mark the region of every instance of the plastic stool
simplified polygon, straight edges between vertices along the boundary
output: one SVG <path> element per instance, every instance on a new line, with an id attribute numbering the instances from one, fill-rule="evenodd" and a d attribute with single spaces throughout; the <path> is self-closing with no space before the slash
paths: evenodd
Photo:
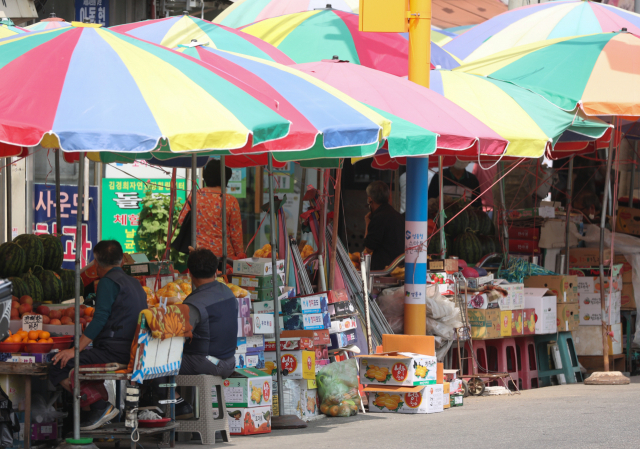
<path id="1" fill-rule="evenodd" d="M 571 332 L 558 332 L 557 334 L 535 335 L 536 356 L 538 361 L 538 377 L 541 386 L 551 386 L 551 381 L 550 377 L 556 375 L 564 374 L 567 385 L 583 381 L 572 338 Z M 550 369 L 548 350 L 548 344 L 552 342 L 557 342 L 562 368 L 558 369 Z"/>
<path id="2" fill-rule="evenodd" d="M 525 337 L 515 338 L 518 352 L 518 376 L 521 384 L 520 389 L 532 389 L 534 382 L 537 389 L 539 386 L 535 344 L 535 340 L 532 335 L 531 337 Z"/>
<path id="3" fill-rule="evenodd" d="M 512 378 L 517 378 L 518 370 L 516 351 L 516 344 L 514 338 L 505 338 L 501 339 L 487 340 L 486 343 L 487 349 L 491 348 L 495 348 L 497 352 L 495 359 L 489 358 L 489 369 L 493 371 L 512 374 Z M 509 367 L 509 358 L 511 361 L 511 367 Z"/>
<path id="4" fill-rule="evenodd" d="M 483 340 L 474 340 L 472 342 L 475 355 L 475 358 L 470 361 L 469 359 L 463 360 L 463 365 L 466 360 L 466 366 L 460 367 L 458 365 L 458 350 L 457 346 L 452 346 L 452 350 L 451 365 L 452 369 L 456 369 L 460 370 L 459 378 L 465 375 L 473 375 L 473 369 L 475 368 L 475 373 L 482 373 L 484 369 L 487 369 L 488 360 L 487 355 L 486 342 Z M 470 354 L 470 349 L 469 340 L 465 341 L 462 349 L 464 353 L 463 357 L 468 357 Z M 484 368 L 479 370 L 478 365 L 482 368 Z"/>
<path id="5" fill-rule="evenodd" d="M 177 386 L 182 386 L 197 387 L 199 413 L 199 417 L 195 419 L 181 420 L 177 421 L 179 425 L 175 432 L 199 433 L 203 444 L 211 445 L 215 444 L 215 437 L 216 431 L 220 431 L 224 442 L 230 442 L 229 434 L 230 435 L 227 412 L 223 390 L 223 380 L 220 376 L 202 375 L 195 375 L 191 376 L 180 375 L 176 376 Z M 216 388 L 218 403 L 218 418 L 214 419 L 213 415 L 212 400 L 212 388 Z"/>

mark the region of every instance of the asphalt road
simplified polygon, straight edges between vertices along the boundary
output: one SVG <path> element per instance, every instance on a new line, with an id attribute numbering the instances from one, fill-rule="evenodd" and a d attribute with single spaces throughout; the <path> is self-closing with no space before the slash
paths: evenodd
<path id="1" fill-rule="evenodd" d="M 273 431 L 270 435 L 242 437 L 233 437 L 231 444 L 217 443 L 215 447 L 225 447 L 259 449 L 302 448 L 325 448 L 338 449 L 350 447 L 367 448 L 399 448 L 422 447 L 462 449 L 501 448 L 527 449 L 556 448 L 640 448 L 640 377 L 634 377 L 628 386 L 586 386 L 582 384 L 550 387 L 525 391 L 520 395 L 466 398 L 464 406 L 429 415 L 362 414 L 351 418 L 328 418 L 310 423 L 307 429 Z M 183 449 L 197 445 L 195 441 L 190 444 L 177 446 Z"/>

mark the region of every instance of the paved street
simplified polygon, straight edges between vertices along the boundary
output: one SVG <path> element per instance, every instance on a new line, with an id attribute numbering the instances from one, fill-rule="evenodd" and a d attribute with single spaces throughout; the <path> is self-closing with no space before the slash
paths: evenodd
<path id="1" fill-rule="evenodd" d="M 640 433 L 638 422 L 640 411 L 640 377 L 634 377 L 630 386 L 586 386 L 582 384 L 567 386 L 558 386 L 526 391 L 520 395 L 472 398 L 467 398 L 464 406 L 433 415 L 414 415 L 366 414 L 347 419 L 327 418 L 310 424 L 307 429 L 276 431 L 267 436 L 234 437 L 231 444 L 217 444 L 216 447 L 226 447 L 260 449 L 293 448 L 328 448 L 335 449 L 348 447 L 371 448 L 390 448 L 431 447 L 440 449 L 451 448 L 519 448 L 627 448 L 640 447 Z M 180 445 L 184 449 L 195 445 Z"/>

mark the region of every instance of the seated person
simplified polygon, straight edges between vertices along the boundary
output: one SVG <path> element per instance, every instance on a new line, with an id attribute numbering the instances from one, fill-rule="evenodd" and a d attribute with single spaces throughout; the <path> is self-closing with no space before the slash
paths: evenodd
<path id="1" fill-rule="evenodd" d="M 184 346 L 180 375 L 196 375 L 205 374 L 227 378 L 235 371 L 235 352 L 237 343 L 238 305 L 236 297 L 226 285 L 216 280 L 218 261 L 212 250 L 201 248 L 190 252 L 187 263 L 194 290 L 182 303 L 189 306 L 189 321 L 193 328 L 193 336 Z M 176 418 L 181 419 L 193 418 L 193 408 L 180 397 L 176 405 Z"/>
<path id="2" fill-rule="evenodd" d="M 93 319 L 86 328 L 79 341 L 80 365 L 114 363 L 129 364 L 131 346 L 140 312 L 147 307 L 146 294 L 137 280 L 125 274 L 121 267 L 123 260 L 123 251 L 119 242 L 112 240 L 106 240 L 98 243 L 93 250 L 99 281 L 96 294 L 96 304 Z M 88 407 L 83 408 L 81 419 L 81 430 L 92 430 L 100 427 L 116 417 L 119 412 L 113 405 L 103 400 L 99 400 Z M 53 385 L 59 385 L 71 392 L 69 374 L 74 365 L 74 349 L 71 348 L 60 352 L 54 356 L 52 365 L 49 370 L 49 378 Z M 92 343 L 92 347 L 87 346 Z"/>
<path id="3" fill-rule="evenodd" d="M 374 181 L 366 188 L 368 205 L 371 211 L 365 216 L 365 224 L 366 224 L 364 245 L 366 254 L 371 254 L 371 270 L 383 270 L 405 251 L 405 222 L 403 216 L 388 203 L 389 197 L 389 189 L 386 183 L 379 181 Z"/>
<path id="4" fill-rule="evenodd" d="M 460 198 L 464 196 L 468 200 L 475 200 L 481 192 L 478 178 L 473 174 L 466 170 L 469 162 L 457 160 L 454 165 L 443 170 L 443 194 L 455 198 Z M 439 181 L 440 173 L 435 173 L 429 185 L 428 194 L 428 198 L 439 198 Z"/>
<path id="5" fill-rule="evenodd" d="M 587 223 L 595 224 L 599 224 L 598 217 L 600 216 L 601 204 L 599 199 L 593 191 L 584 189 L 574 197 L 574 201 L 572 205 L 572 209 L 582 212 L 584 221 Z"/>

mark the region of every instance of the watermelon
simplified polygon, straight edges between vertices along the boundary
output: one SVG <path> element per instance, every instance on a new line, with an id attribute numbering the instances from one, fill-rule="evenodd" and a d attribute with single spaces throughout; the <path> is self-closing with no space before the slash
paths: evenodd
<path id="1" fill-rule="evenodd" d="M 466 210 L 462 211 L 464 205 L 461 203 L 454 203 L 446 207 L 445 211 L 447 216 L 446 220 L 447 224 L 445 225 L 446 233 L 455 238 L 459 235 L 465 232 L 469 225 L 469 218 Z"/>
<path id="2" fill-rule="evenodd" d="M 485 255 L 497 252 L 497 251 L 494 240 L 493 240 L 492 236 L 480 235 L 482 236 L 478 236 L 478 238 L 481 244 L 482 250 L 483 255 Z"/>
<path id="3" fill-rule="evenodd" d="M 479 223 L 478 229 L 478 233 L 482 235 L 490 235 L 494 227 L 493 222 L 486 212 L 480 209 L 474 211 L 476 216 L 477 216 Z"/>
<path id="4" fill-rule="evenodd" d="M 34 269 L 34 274 L 38 279 L 42 285 L 44 302 L 48 302 L 56 304 L 62 302 L 63 292 L 63 284 L 62 280 L 58 274 L 50 270 L 46 270 L 40 266 L 39 266 Z"/>
<path id="5" fill-rule="evenodd" d="M 480 221 L 476 210 L 472 209 L 468 209 L 467 208 L 469 221 L 468 228 L 475 232 L 478 232 L 479 230 L 480 225 Z"/>
<path id="6" fill-rule="evenodd" d="M 44 234 L 39 236 L 44 248 L 44 260 L 42 266 L 48 270 L 58 270 L 62 265 L 64 257 L 64 252 L 62 243 L 60 238 L 50 234 Z"/>
<path id="7" fill-rule="evenodd" d="M 63 283 L 63 296 L 62 300 L 70 299 L 75 298 L 75 270 L 64 269 L 60 269 L 55 271 L 60 277 Z"/>
<path id="8" fill-rule="evenodd" d="M 33 274 L 32 270 L 29 270 L 28 272 L 22 275 L 22 279 L 27 287 L 32 298 L 34 302 L 43 302 L 44 295 L 42 286 L 38 278 Z"/>
<path id="9" fill-rule="evenodd" d="M 481 242 L 473 231 L 468 230 L 456 237 L 453 243 L 454 253 L 460 258 L 464 260 L 469 264 L 474 264 L 478 262 L 484 254 L 483 254 Z"/>
<path id="10" fill-rule="evenodd" d="M 12 294 L 18 298 L 20 298 L 25 295 L 30 296 L 30 292 L 28 287 L 24 281 L 19 277 L 11 277 L 7 279 L 12 283 Z"/>
<path id="11" fill-rule="evenodd" d="M 440 232 L 436 233 L 430 238 L 427 249 L 427 254 L 432 255 L 440 255 L 441 248 L 440 247 Z M 447 254 L 451 253 L 453 241 L 449 236 L 445 234 L 445 241 L 447 249 Z"/>
<path id="12" fill-rule="evenodd" d="M 42 242 L 37 235 L 30 234 L 22 234 L 15 238 L 14 242 L 22 247 L 26 255 L 26 261 L 24 271 L 42 265 L 44 261 L 44 248 Z"/>
<path id="13" fill-rule="evenodd" d="M 12 242 L 10 242 L 0 245 L 0 276 L 5 278 L 19 275 L 24 271 L 27 255 L 21 246 Z"/>

